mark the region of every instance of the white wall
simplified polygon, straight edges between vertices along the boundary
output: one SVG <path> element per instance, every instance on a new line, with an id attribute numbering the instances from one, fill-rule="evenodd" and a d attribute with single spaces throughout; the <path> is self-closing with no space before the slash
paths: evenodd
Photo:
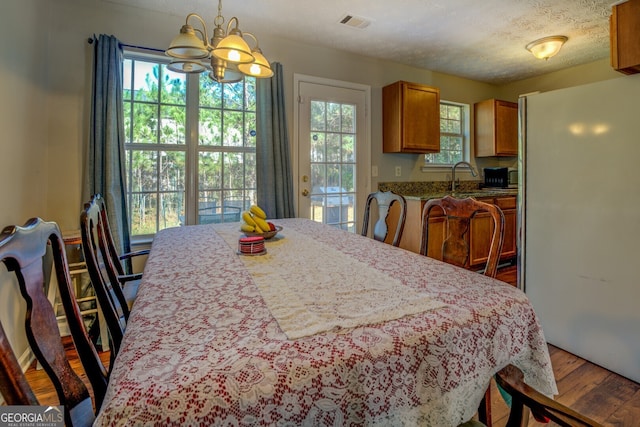
<path id="1" fill-rule="evenodd" d="M 48 79 L 46 55 L 48 5 L 36 0 L 3 2 L 0 18 L 0 37 L 3 41 L 0 48 L 0 127 L 2 134 L 0 141 L 0 229 L 9 224 L 23 224 L 30 216 L 47 216 L 48 146 L 47 126 L 48 122 Z M 0 319 L 19 358 L 27 345 L 25 336 L 12 333 L 13 325 L 23 323 L 25 307 L 14 279 L 6 273 L 6 267 L 0 265 Z M 21 40 L 20 45 L 12 44 L 16 40 Z"/>
<path id="2" fill-rule="evenodd" d="M 3 0 L 0 18 L 0 35 L 3 41 L 0 53 L 0 124 L 4 134 L 0 142 L 0 201 L 0 226 L 23 222 L 33 215 L 58 222 L 63 231 L 77 229 L 82 202 L 81 197 L 83 149 L 88 133 L 89 102 L 91 93 L 92 47 L 86 40 L 94 34 L 113 34 L 124 43 L 160 49 L 166 48 L 184 22 L 184 16 L 175 16 L 124 6 L 103 0 Z M 553 89 L 570 85 L 575 78 L 607 79 L 611 68 L 600 62 L 589 68 L 589 74 L 581 70 L 555 73 L 502 88 L 434 72 L 271 37 L 267 34 L 258 34 L 261 47 L 269 59 L 284 64 L 290 137 L 293 143 L 293 74 L 298 73 L 368 85 L 372 87 L 371 136 L 372 164 L 379 166 L 379 181 L 420 181 L 446 178 L 419 172 L 422 156 L 403 154 L 382 154 L 381 87 L 397 80 L 407 80 L 439 87 L 442 99 L 470 104 L 495 96 L 515 101 L 518 94 L 543 87 Z M 16 320 L 15 297 L 7 293 L 6 276 L 0 271 L 0 317 L 10 316 L 9 322 Z M 479 167 L 510 162 L 484 159 L 478 162 Z M 394 174 L 394 166 L 402 166 L 403 175 L 399 180 Z M 17 347 L 27 347 L 21 341 Z M 20 39 L 19 45 L 10 45 Z M 378 184 L 374 178 L 372 188 Z"/>

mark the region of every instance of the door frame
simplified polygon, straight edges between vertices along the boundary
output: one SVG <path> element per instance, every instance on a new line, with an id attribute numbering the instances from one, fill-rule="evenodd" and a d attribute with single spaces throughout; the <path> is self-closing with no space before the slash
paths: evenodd
<path id="1" fill-rule="evenodd" d="M 294 203 L 296 207 L 296 212 L 299 204 L 301 178 L 299 172 L 299 144 L 300 138 L 299 133 L 300 83 L 309 83 L 365 92 L 365 106 L 364 141 L 358 143 L 358 150 L 356 166 L 357 172 L 357 185 L 356 192 L 368 195 L 371 191 L 371 87 L 367 85 L 319 77 L 294 73 L 294 77 L 293 111 L 294 121 L 292 155 L 292 172 L 294 179 Z M 362 215 L 364 206 L 357 206 L 358 217 L 355 222 L 356 226 L 356 231 L 361 229 L 362 221 Z"/>

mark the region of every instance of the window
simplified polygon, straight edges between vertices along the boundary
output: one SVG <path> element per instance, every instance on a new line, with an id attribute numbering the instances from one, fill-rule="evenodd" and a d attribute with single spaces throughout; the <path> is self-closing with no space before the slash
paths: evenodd
<path id="1" fill-rule="evenodd" d="M 440 153 L 425 154 L 425 166 L 451 166 L 459 161 L 468 160 L 469 154 L 469 139 L 465 136 L 468 134 L 467 123 L 468 106 L 449 102 L 441 102 L 440 107 Z"/>
<path id="2" fill-rule="evenodd" d="M 161 229 L 185 224 L 239 221 L 241 212 L 255 202 L 256 192 L 255 166 L 256 112 L 255 79 L 247 78 L 241 82 L 219 84 L 210 79 L 207 74 L 185 74 L 171 72 L 161 58 L 142 57 L 127 53 L 125 57 L 123 95 L 128 206 L 132 235 L 150 235 Z"/>

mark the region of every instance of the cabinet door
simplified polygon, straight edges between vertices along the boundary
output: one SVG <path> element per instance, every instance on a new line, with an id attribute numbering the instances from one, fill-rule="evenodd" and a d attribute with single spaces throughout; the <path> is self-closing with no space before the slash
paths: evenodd
<path id="1" fill-rule="evenodd" d="M 497 101 L 496 104 L 496 155 L 517 156 L 518 126 L 518 113 L 517 104 L 503 101 Z"/>
<path id="2" fill-rule="evenodd" d="M 504 241 L 501 256 L 501 260 L 513 258 L 517 255 L 516 242 L 517 213 L 516 206 L 516 197 L 501 197 L 495 199 L 495 203 L 503 212 L 505 220 Z"/>
<path id="3" fill-rule="evenodd" d="M 432 88 L 421 85 L 407 83 L 402 86 L 402 116 L 403 120 L 402 131 L 402 146 L 404 151 L 421 153 L 428 152 L 440 152 L 439 103 L 439 91 Z"/>
<path id="4" fill-rule="evenodd" d="M 638 33 L 640 30 L 640 2 L 636 1 L 628 1 L 623 3 L 617 4 L 612 6 L 612 14 L 610 18 L 610 48 L 611 64 L 614 69 L 625 74 L 631 74 L 640 73 L 640 43 L 638 43 Z"/>
<path id="5" fill-rule="evenodd" d="M 475 157 L 508 156 L 517 156 L 518 128 L 518 107 L 517 103 L 492 99 L 474 103 L 474 130 L 475 152 Z"/>
<path id="6" fill-rule="evenodd" d="M 501 255 L 501 260 L 513 258 L 517 255 L 516 244 L 516 230 L 517 214 L 515 209 L 511 209 L 509 210 L 503 210 L 505 221 L 505 226 L 503 247 Z"/>
<path id="7" fill-rule="evenodd" d="M 475 215 L 471 221 L 469 236 L 469 262 L 470 266 L 479 266 L 486 263 L 491 242 L 491 237 L 494 228 L 492 218 L 488 213 L 480 212 Z"/>

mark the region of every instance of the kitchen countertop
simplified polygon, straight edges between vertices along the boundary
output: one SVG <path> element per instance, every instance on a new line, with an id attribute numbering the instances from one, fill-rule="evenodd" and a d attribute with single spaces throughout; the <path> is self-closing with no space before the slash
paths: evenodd
<path id="1" fill-rule="evenodd" d="M 436 181 L 434 182 L 410 182 L 388 183 L 379 183 L 378 188 L 379 191 L 393 191 L 404 196 L 408 200 L 427 200 L 435 198 L 441 198 L 447 195 L 451 195 L 458 198 L 474 197 L 475 198 L 508 196 L 517 196 L 518 192 L 518 188 L 492 188 L 490 187 L 482 188 L 482 183 L 475 181 L 462 181 L 458 186 L 459 189 L 452 193 L 449 188 L 451 182 L 445 181 Z"/>

